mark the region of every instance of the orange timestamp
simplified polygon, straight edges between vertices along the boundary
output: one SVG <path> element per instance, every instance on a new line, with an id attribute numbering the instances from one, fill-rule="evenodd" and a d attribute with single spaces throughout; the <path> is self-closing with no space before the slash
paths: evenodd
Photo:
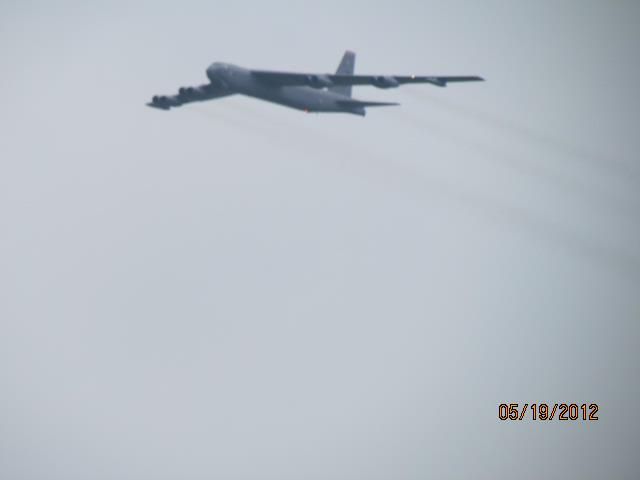
<path id="1" fill-rule="evenodd" d="M 556 419 L 562 421 L 597 421 L 599 408 L 598 404 L 594 403 L 584 403 L 580 404 L 572 403 L 556 403 L 552 404 L 542 403 L 534 403 L 530 404 L 526 403 L 521 406 L 517 403 L 503 403 L 498 405 L 498 418 L 503 421 L 510 420 L 521 421 L 529 417 L 533 420 L 548 421 Z"/>

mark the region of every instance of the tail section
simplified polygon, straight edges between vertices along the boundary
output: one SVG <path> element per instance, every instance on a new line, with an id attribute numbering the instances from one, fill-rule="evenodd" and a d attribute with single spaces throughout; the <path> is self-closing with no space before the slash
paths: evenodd
<path id="1" fill-rule="evenodd" d="M 353 75 L 355 66 L 355 53 L 351 51 L 347 50 L 344 54 L 340 63 L 336 71 L 336 75 Z M 351 97 L 352 87 L 350 86 L 332 86 L 328 90 L 346 97 Z"/>
<path id="2" fill-rule="evenodd" d="M 351 51 L 347 50 L 344 54 L 340 63 L 336 71 L 336 74 L 343 75 L 353 75 L 355 66 L 355 53 Z"/>

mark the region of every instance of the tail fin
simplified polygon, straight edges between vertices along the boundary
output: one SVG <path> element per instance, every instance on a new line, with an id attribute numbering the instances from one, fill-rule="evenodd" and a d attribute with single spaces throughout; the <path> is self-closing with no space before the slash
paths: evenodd
<path id="1" fill-rule="evenodd" d="M 340 63 L 336 71 L 336 74 L 341 75 L 353 75 L 355 66 L 355 53 L 351 51 L 347 50 L 344 54 Z"/>
<path id="2" fill-rule="evenodd" d="M 344 54 L 340 63 L 336 71 L 336 74 L 341 75 L 353 75 L 355 66 L 355 52 L 347 50 Z M 329 91 L 348 97 L 351 97 L 352 86 L 332 86 L 334 87 L 329 87 Z"/>

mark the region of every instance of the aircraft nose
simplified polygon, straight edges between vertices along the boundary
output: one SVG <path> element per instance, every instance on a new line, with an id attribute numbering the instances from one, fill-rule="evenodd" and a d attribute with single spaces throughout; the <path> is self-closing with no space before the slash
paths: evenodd
<path id="1" fill-rule="evenodd" d="M 212 84 L 220 86 L 226 88 L 229 83 L 229 65 L 224 63 L 216 62 L 207 67 L 206 74 Z"/>
<path id="2" fill-rule="evenodd" d="M 213 62 L 206 70 L 206 74 L 209 79 L 209 80 L 213 81 L 216 77 L 219 70 L 218 64 L 214 63 Z"/>

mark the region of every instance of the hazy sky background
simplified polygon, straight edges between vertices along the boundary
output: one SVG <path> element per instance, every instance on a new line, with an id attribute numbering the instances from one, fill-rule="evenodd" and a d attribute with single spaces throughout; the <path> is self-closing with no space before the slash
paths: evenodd
<path id="1" fill-rule="evenodd" d="M 423 1 L 372 2 L 157 2 L 3 1 L 0 11 L 0 477 L 13 480 L 90 479 L 352 480 L 638 478 L 640 467 L 640 187 L 640 97 L 639 92 L 640 3 L 635 1 L 437 2 Z M 354 88 L 356 98 L 402 102 L 402 107 L 369 109 L 367 117 L 307 114 L 239 96 L 164 112 L 144 107 L 151 96 L 206 82 L 205 68 L 216 59 L 256 68 L 332 72 L 346 48 L 357 51 L 357 73 L 479 74 L 488 82 L 447 87 L 411 86 L 395 90 Z M 598 402 L 599 422 L 500 422 L 497 417 L 500 402 Z"/>

